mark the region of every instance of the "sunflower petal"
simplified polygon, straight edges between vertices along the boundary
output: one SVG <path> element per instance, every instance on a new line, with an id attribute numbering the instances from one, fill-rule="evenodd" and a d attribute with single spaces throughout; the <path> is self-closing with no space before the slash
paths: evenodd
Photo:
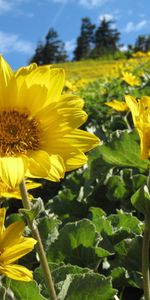
<path id="1" fill-rule="evenodd" d="M 10 187 L 14 188 L 20 184 L 23 179 L 24 178 L 27 167 L 27 158 L 22 156 L 23 157 L 1 157 L 0 160 L 0 176 L 1 180 L 7 184 Z"/>
<path id="2" fill-rule="evenodd" d="M 83 153 L 79 153 L 77 154 L 74 156 L 73 156 L 66 160 L 66 170 L 69 171 L 82 167 L 83 165 L 87 163 L 87 158 L 85 154 Z"/>
<path id="3" fill-rule="evenodd" d="M 44 151 L 40 150 L 38 151 L 37 151 L 30 153 L 30 160 L 29 169 L 26 174 L 26 176 L 31 177 L 40 177 L 44 178 L 48 176 L 51 168 L 51 161 L 49 155 Z"/>
<path id="4" fill-rule="evenodd" d="M 0 79 L 1 77 L 0 83 L 0 87 L 5 88 L 7 87 L 10 80 L 13 76 L 13 72 L 10 66 L 9 65 L 1 55 L 0 58 Z"/>
<path id="5" fill-rule="evenodd" d="M 64 85 L 65 79 L 65 77 L 64 70 L 60 68 L 50 68 L 50 66 L 40 66 L 42 67 L 35 68 L 31 73 L 24 77 L 27 84 L 28 88 L 29 87 L 35 84 L 40 84 L 38 85 L 44 86 L 48 89 L 48 93 L 47 104 L 48 104 L 54 101 L 60 96 Z"/>
<path id="6" fill-rule="evenodd" d="M 51 155 L 50 158 L 51 164 L 51 168 L 49 173 L 47 179 L 55 182 L 60 181 L 60 179 L 64 178 L 65 171 L 65 167 L 63 159 L 58 155 Z"/>
<path id="7" fill-rule="evenodd" d="M 100 144 L 100 142 L 99 138 L 94 135 L 90 133 L 79 129 L 75 129 L 70 133 L 65 135 L 64 140 L 65 141 L 69 144 L 73 145 L 73 146 L 81 151 L 86 152 L 92 149 L 98 145 Z"/>
<path id="8" fill-rule="evenodd" d="M 4 229 L 4 224 L 6 212 L 6 209 L 5 208 L 1 208 L 0 211 L 0 238 L 2 238 Z"/>
<path id="9" fill-rule="evenodd" d="M 1 273 L 10 278 L 15 280 L 24 281 L 28 282 L 33 280 L 33 276 L 32 271 L 29 270 L 23 266 L 22 266 L 15 264 L 9 264 L 2 266 L 1 264 L 0 269 L 0 273 Z"/>
<path id="10" fill-rule="evenodd" d="M 17 260 L 31 251 L 33 251 L 32 250 L 34 246 L 37 242 L 35 239 L 31 238 L 24 238 L 22 237 L 19 242 L 14 245 L 10 245 L 12 246 L 6 248 L 1 255 L 0 260 L 1 258 L 1 262 L 2 260 L 4 264 L 9 264 Z"/>
<path id="11" fill-rule="evenodd" d="M 19 240 L 21 236 L 23 233 L 25 226 L 24 222 L 22 221 L 19 221 L 15 222 L 9 225 L 5 231 L 4 231 L 2 243 L 1 241 L 0 246 L 3 248 L 10 247 L 12 245 L 16 244 L 17 240 Z"/>

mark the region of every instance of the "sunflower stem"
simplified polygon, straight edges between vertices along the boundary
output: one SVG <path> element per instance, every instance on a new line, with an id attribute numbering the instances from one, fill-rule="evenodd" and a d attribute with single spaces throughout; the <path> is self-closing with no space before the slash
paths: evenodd
<path id="1" fill-rule="evenodd" d="M 143 280 L 143 284 L 145 300 L 150 300 L 150 281 L 149 264 L 149 250 L 150 232 L 150 221 L 148 217 L 146 215 L 145 217 L 145 224 L 143 240 L 142 255 L 142 266 Z"/>
<path id="2" fill-rule="evenodd" d="M 28 223 L 32 233 L 32 236 L 37 240 L 37 244 L 36 246 L 40 261 L 43 272 L 44 273 L 47 285 L 48 293 L 49 291 L 50 300 L 57 300 L 57 298 L 55 290 L 54 285 L 51 274 L 48 264 L 46 256 L 42 243 L 40 235 L 37 227 L 34 221 L 32 223 L 29 219 L 28 222 Z M 19 187 L 22 198 L 23 207 L 26 209 L 31 209 L 31 205 L 29 200 L 27 191 L 25 183 L 25 180 L 23 180 L 20 185 Z"/>

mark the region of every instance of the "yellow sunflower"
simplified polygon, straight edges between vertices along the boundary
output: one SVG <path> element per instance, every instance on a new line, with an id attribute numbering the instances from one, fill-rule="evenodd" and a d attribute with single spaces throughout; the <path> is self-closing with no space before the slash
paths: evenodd
<path id="1" fill-rule="evenodd" d="M 81 167 L 88 160 L 84 153 L 95 147 L 99 144 L 99 139 L 94 135 L 85 131 L 78 129 L 87 119 L 87 115 L 83 110 L 84 101 L 78 96 L 69 94 L 61 95 L 65 80 L 63 69 L 44 66 L 39 67 L 35 64 L 20 69 L 15 73 L 4 59 L 0 56 L 0 179 L 13 188 L 20 184 L 24 176 L 33 177 L 39 177 L 54 181 L 58 181 L 64 177 L 65 172 Z"/>
<path id="2" fill-rule="evenodd" d="M 134 75 L 132 73 L 123 71 L 122 74 L 123 75 L 122 79 L 131 86 L 140 86 L 141 84 L 140 79 Z"/>
<path id="3" fill-rule="evenodd" d="M 31 238 L 26 238 L 22 236 L 23 230 L 24 232 L 25 225 L 23 221 L 19 221 L 15 222 L 10 225 L 5 229 L 4 224 L 5 217 L 6 211 L 3 207 L 0 210 L 0 274 L 3 274 L 13 279 L 23 281 L 30 281 L 33 279 L 32 272 L 25 267 L 14 263 L 16 261 L 23 256 L 30 252 L 33 248 L 37 241 L 35 239 Z"/>
<path id="4" fill-rule="evenodd" d="M 134 125 L 138 132 L 140 137 L 141 158 L 142 159 L 146 159 L 150 157 L 150 97 L 148 96 L 144 96 L 137 100 L 132 96 L 128 95 L 126 95 L 125 98 L 127 104 L 132 114 Z"/>
<path id="5" fill-rule="evenodd" d="M 114 99 L 114 100 L 107 102 L 105 102 L 105 106 L 106 105 L 112 108 L 117 111 L 123 112 L 128 110 L 128 106 L 127 106 L 126 102 L 122 101 L 119 101 Z"/>

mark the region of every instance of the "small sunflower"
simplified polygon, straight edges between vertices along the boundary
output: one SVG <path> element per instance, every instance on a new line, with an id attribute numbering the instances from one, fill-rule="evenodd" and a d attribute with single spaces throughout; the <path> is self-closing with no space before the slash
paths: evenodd
<path id="1" fill-rule="evenodd" d="M 134 125 L 137 130 L 140 137 L 140 143 L 141 155 L 141 159 L 146 159 L 150 157 L 150 97 L 148 96 L 144 96 L 140 98 L 142 99 L 137 99 L 132 96 L 128 95 L 126 95 L 125 98 L 127 104 L 132 114 L 133 121 Z"/>
<path id="2" fill-rule="evenodd" d="M 22 236 L 23 230 L 24 232 L 25 225 L 23 221 L 19 221 L 15 222 L 10 225 L 5 229 L 4 224 L 5 216 L 6 212 L 5 208 L 1 208 L 0 211 L 0 274 L 2 274 L 8 277 L 16 280 L 25 281 L 31 281 L 33 278 L 32 271 L 28 270 L 26 267 L 13 263 L 15 262 L 20 258 L 22 257 L 31 251 L 37 242 L 35 239 L 31 238 L 26 238 Z"/>

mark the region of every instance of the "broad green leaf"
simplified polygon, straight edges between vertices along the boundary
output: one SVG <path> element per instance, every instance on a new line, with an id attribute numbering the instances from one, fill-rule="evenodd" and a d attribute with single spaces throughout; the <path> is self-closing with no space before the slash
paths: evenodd
<path id="1" fill-rule="evenodd" d="M 95 224 L 96 228 L 97 231 L 100 232 L 104 231 L 105 232 L 109 235 L 113 235 L 112 234 L 113 231 L 112 226 L 109 220 L 107 220 L 107 217 L 105 212 L 101 209 L 97 207 L 92 207 L 88 210 L 92 213 L 92 222 Z"/>
<path id="2" fill-rule="evenodd" d="M 113 286 L 118 287 L 122 287 L 122 288 L 127 285 L 127 282 L 129 278 L 129 274 L 127 270 L 123 267 L 117 267 L 113 269 L 112 268 L 111 274 L 110 274 L 112 278 Z"/>
<path id="3" fill-rule="evenodd" d="M 127 213 L 121 210 L 117 212 L 117 214 L 110 215 L 108 218 L 114 228 L 115 232 L 118 231 L 123 230 L 129 232 L 127 233 L 132 233 L 137 235 L 142 234 L 142 227 L 143 227 L 141 222 L 134 216 L 130 213 Z"/>
<path id="4" fill-rule="evenodd" d="M 79 274 L 84 274 L 92 271 L 88 268 L 81 268 L 81 267 L 68 264 L 69 265 L 64 265 L 57 268 L 52 272 L 52 275 L 54 279 L 55 283 L 57 283 L 61 281 L 64 281 L 65 280 L 67 275 L 72 274 L 72 275 Z"/>
<path id="5" fill-rule="evenodd" d="M 41 239 L 45 242 L 43 243 L 47 246 L 54 242 L 54 241 L 58 236 L 59 234 L 58 229 L 61 222 L 57 217 L 57 216 L 53 214 L 49 214 L 48 216 L 44 216 L 44 217 L 39 219 L 38 224 L 38 228 L 40 233 Z"/>
<path id="6" fill-rule="evenodd" d="M 142 236 L 137 236 L 133 239 L 129 238 L 123 240 L 115 246 L 116 256 L 113 262 L 113 266 L 117 267 L 118 266 L 123 267 L 129 271 L 132 271 L 141 272 L 142 262 L 141 260 L 142 256 Z"/>
<path id="7" fill-rule="evenodd" d="M 109 200 L 113 201 L 114 200 L 123 200 L 126 196 L 128 193 L 127 188 L 126 190 L 125 184 L 122 179 L 121 177 L 117 176 L 112 176 L 107 180 L 106 185 L 107 190 L 106 195 L 107 196 Z"/>
<path id="8" fill-rule="evenodd" d="M 141 160 L 140 157 L 140 152 L 139 139 L 137 133 L 134 131 L 129 132 L 124 130 L 125 131 L 117 131 L 113 133 L 110 141 L 106 141 L 102 146 L 97 147 L 94 162 L 93 161 L 95 168 L 97 163 L 96 173 L 98 174 L 98 169 L 100 165 L 104 166 L 106 170 L 106 166 L 113 167 L 117 166 L 122 167 L 132 167 L 136 168 L 147 169 L 149 165 L 149 160 Z M 101 171 L 99 169 L 99 175 Z M 93 167 L 92 170 L 94 172 Z M 103 160 L 103 165 L 102 163 Z M 105 166 L 104 164 L 105 161 Z"/>
<path id="9" fill-rule="evenodd" d="M 97 300 L 101 299 L 105 300 L 109 300 L 112 299 L 117 292 L 116 290 L 112 288 L 111 281 L 110 279 L 104 277 L 104 276 L 92 272 L 87 274 L 79 275 L 68 275 L 62 286 L 61 292 L 58 295 L 58 300 L 76 300 L 74 299 L 83 300 L 90 300 L 92 299 Z"/>
<path id="10" fill-rule="evenodd" d="M 11 280 L 9 280 L 8 283 L 8 285 L 10 289 L 14 293 L 15 299 L 20 300 L 48 300 L 40 294 L 40 289 L 35 281 L 27 282 Z"/>
<path id="11" fill-rule="evenodd" d="M 146 216 L 150 217 L 150 196 L 148 188 L 145 184 L 144 186 L 143 186 L 139 189 L 132 195 L 131 200 L 132 203 L 135 208 Z"/>

